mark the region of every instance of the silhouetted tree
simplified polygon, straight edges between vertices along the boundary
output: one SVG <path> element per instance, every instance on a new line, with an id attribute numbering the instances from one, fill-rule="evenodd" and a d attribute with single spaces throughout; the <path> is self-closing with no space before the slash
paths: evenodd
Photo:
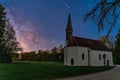
<path id="1" fill-rule="evenodd" d="M 6 18 L 5 14 L 6 16 L 5 10 L 0 3 L 0 62 L 4 63 L 2 62 L 4 62 L 4 57 L 3 57 L 5 53 L 5 45 L 4 36 L 5 28 Z"/>
<path id="2" fill-rule="evenodd" d="M 4 56 L 2 57 L 6 57 L 4 59 L 5 62 L 12 62 L 12 58 L 10 57 L 12 57 L 12 53 L 19 52 L 17 51 L 22 51 L 22 47 L 21 49 L 19 42 L 18 43 L 15 35 L 16 34 L 14 30 L 12 25 L 10 24 L 9 20 L 6 20 L 6 25 L 4 29 L 5 29 L 4 34 L 3 38 L 4 36 L 5 47 Z"/>
<path id="3" fill-rule="evenodd" d="M 101 41 L 110 49 L 112 50 L 115 46 L 115 39 L 111 36 L 105 37 L 107 36 L 102 36 L 98 39 Z"/>
<path id="4" fill-rule="evenodd" d="M 59 47 L 59 61 L 62 62 L 64 61 L 64 48 L 61 44 Z"/>
<path id="5" fill-rule="evenodd" d="M 38 50 L 37 57 L 37 61 L 41 61 L 41 57 L 43 56 L 41 56 L 43 52 L 43 50 Z"/>
<path id="6" fill-rule="evenodd" d="M 51 51 L 50 57 L 51 55 L 51 61 L 58 61 L 58 48 L 56 47 L 54 47 Z"/>
<path id="7" fill-rule="evenodd" d="M 8 63 L 12 62 L 12 58 L 11 53 L 21 50 L 22 50 L 22 49 L 16 39 L 15 32 L 12 25 L 10 23 L 8 19 L 7 21 L 6 14 L 5 10 L 1 4 L 0 5 L 0 62 L 3 63 Z"/>
<path id="8" fill-rule="evenodd" d="M 119 16 L 120 8 L 120 0 L 100 0 L 102 1 L 98 2 L 96 6 L 85 15 L 84 19 L 85 21 L 89 18 L 90 18 L 94 21 L 97 22 L 98 26 L 98 31 L 105 29 L 103 28 L 106 27 L 108 28 L 108 33 L 107 31 L 106 36 L 107 38 L 108 36 L 112 30 L 115 26 L 116 23 Z"/>
<path id="9" fill-rule="evenodd" d="M 20 59 L 19 58 L 19 54 L 17 53 L 13 53 L 12 56 L 12 61 L 19 61 Z"/>
<path id="10" fill-rule="evenodd" d="M 58 52 L 57 47 L 55 47 L 50 51 L 54 54 L 56 54 Z"/>
<path id="11" fill-rule="evenodd" d="M 116 37 L 115 48 L 113 52 L 113 57 L 115 65 L 116 64 L 120 64 L 120 29 Z"/>
<path id="12" fill-rule="evenodd" d="M 44 50 L 38 50 L 38 52 L 37 53 L 33 51 L 29 52 L 26 52 L 22 53 L 22 61 L 50 61 L 59 62 L 63 62 L 64 56 L 64 48 L 62 46 L 61 44 L 59 47 L 55 47 L 49 51 L 47 50 L 42 51 Z"/>
<path id="13" fill-rule="evenodd" d="M 15 32 L 13 27 L 10 23 L 8 19 L 6 22 L 6 25 L 4 35 L 5 45 L 7 49 L 6 50 L 7 53 L 12 53 L 20 51 L 22 51 L 22 47 L 21 49 L 20 44 L 17 40 L 16 37 L 16 32 Z"/>

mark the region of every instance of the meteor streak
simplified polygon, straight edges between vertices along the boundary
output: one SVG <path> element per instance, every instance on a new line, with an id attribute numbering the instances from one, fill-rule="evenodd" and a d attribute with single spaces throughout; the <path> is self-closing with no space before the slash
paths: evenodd
<path id="1" fill-rule="evenodd" d="M 70 9 L 70 7 L 68 3 L 64 0 L 63 1 L 64 5 L 69 9 Z"/>

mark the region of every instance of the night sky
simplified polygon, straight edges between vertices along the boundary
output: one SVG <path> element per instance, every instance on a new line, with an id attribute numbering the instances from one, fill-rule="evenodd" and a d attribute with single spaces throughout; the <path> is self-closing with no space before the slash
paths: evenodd
<path id="1" fill-rule="evenodd" d="M 63 44 L 64 46 L 65 40 L 65 30 L 67 22 L 68 14 L 70 12 L 72 20 L 73 30 L 74 30 L 73 34 L 77 36 L 94 39 L 98 39 L 100 37 L 98 36 L 104 35 L 105 31 L 104 31 L 99 34 L 98 33 L 97 26 L 94 22 L 90 21 L 89 21 L 85 23 L 83 21 L 83 17 L 99 0 L 58 0 L 0 0 L 0 1 L 4 6 L 7 12 L 7 16 L 10 20 L 15 29 L 17 38 L 24 50 L 25 51 L 29 51 L 43 49 L 50 49 L 54 47 L 54 46 L 58 46 L 61 44 Z M 116 33 L 117 28 L 115 28 L 112 33 L 114 36 Z"/>

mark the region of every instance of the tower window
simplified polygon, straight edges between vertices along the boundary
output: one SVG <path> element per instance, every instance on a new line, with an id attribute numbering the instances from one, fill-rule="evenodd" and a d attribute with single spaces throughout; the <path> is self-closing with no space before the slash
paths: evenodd
<path id="1" fill-rule="evenodd" d="M 85 58 L 85 54 L 83 52 L 82 54 L 82 60 L 86 59 Z"/>
<path id="2" fill-rule="evenodd" d="M 71 35 L 71 32 L 69 32 L 69 35 Z"/>

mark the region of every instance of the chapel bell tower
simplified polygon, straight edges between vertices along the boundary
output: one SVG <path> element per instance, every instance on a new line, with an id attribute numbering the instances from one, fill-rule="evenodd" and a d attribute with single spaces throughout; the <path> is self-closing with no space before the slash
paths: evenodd
<path id="1" fill-rule="evenodd" d="M 69 12 L 68 18 L 66 31 L 66 42 L 69 42 L 71 40 L 73 33 L 73 31 L 72 26 L 70 13 Z"/>

